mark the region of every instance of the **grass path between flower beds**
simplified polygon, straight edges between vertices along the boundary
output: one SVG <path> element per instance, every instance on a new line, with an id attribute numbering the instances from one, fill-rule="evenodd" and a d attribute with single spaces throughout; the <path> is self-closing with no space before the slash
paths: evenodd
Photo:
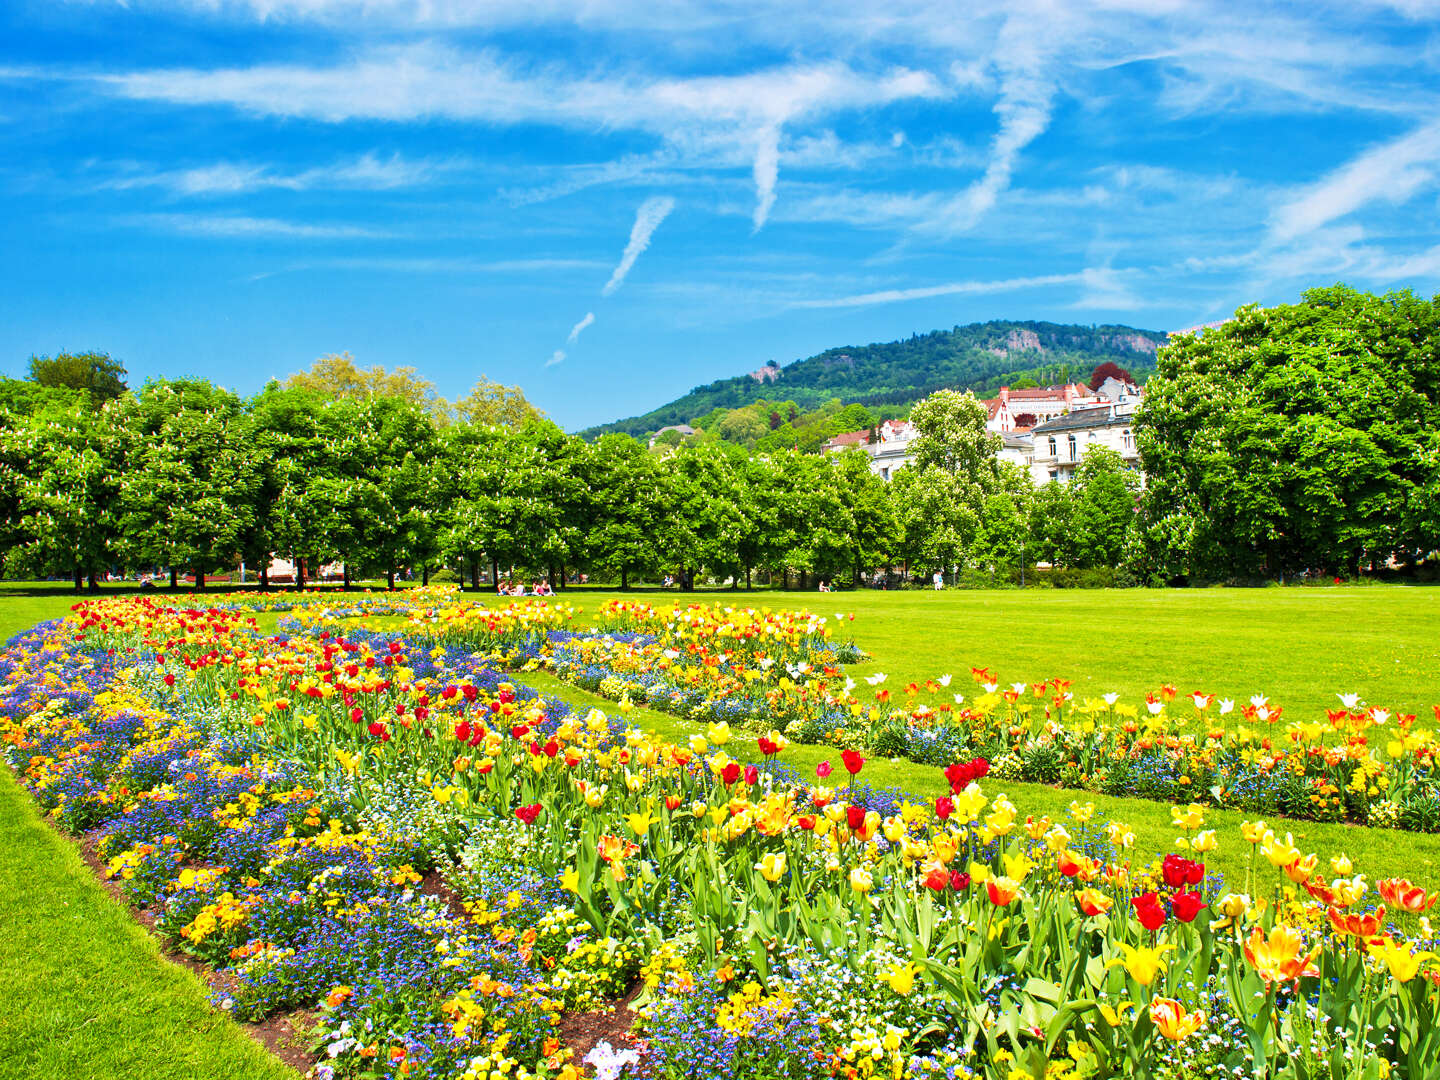
<path id="1" fill-rule="evenodd" d="M 164 960 L 154 939 L 105 891 L 72 842 L 51 829 L 7 769 L 0 769 L 0 1003 L 1 1075 L 32 1078 L 81 1077 L 192 1080 L 295 1080 L 297 1075 L 250 1039 L 238 1025 L 209 1008 L 207 988 L 193 973 Z"/>
<path id="2" fill-rule="evenodd" d="M 1353 859 L 1356 871 L 1365 873 L 1372 880 L 1399 875 L 1429 887 L 1440 886 L 1440 834 L 1414 834 L 1397 830 L 1272 818 L 1267 823 L 1281 833 L 1291 832 L 1302 851 L 1314 851 L 1324 859 L 1343 851 Z M 1062 823 L 1068 821 L 1071 801 L 1095 803 L 1098 818 L 1128 824 L 1136 834 L 1135 852 L 1143 863 L 1156 854 L 1170 851 L 1181 832 L 1172 824 L 1169 805 L 1141 799 L 1113 797 L 1035 784 L 999 781 L 989 778 L 982 784 L 988 796 L 1006 793 L 1022 817 L 1047 815 Z M 1229 889 L 1243 892 L 1250 851 L 1238 829 L 1248 815 L 1232 811 L 1208 810 L 1205 827 L 1216 829 L 1221 846 L 1204 857 L 1209 870 L 1223 873 Z M 870 759 L 860 777 L 876 787 L 893 787 L 929 799 L 949 791 L 940 769 L 901 760 Z M 516 678 L 579 709 L 594 707 L 613 715 L 616 704 L 539 671 L 520 674 Z M 705 727 L 650 708 L 636 707 L 626 715 L 631 723 L 670 741 L 683 742 L 692 734 L 704 734 Z M 813 780 L 815 765 L 830 759 L 835 769 L 828 781 L 833 786 L 845 779 L 836 750 L 793 743 L 778 757 L 804 780 Z M 752 737 L 738 733 L 724 749 L 742 762 L 764 762 Z M 1262 891 L 1284 878 L 1261 857 L 1256 868 Z"/>

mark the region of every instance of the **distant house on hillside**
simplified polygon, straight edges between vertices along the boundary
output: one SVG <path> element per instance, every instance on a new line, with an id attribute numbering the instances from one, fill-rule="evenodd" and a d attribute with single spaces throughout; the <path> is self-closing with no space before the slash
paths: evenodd
<path id="1" fill-rule="evenodd" d="M 664 427 L 656 431 L 651 437 L 649 441 L 649 446 L 653 448 L 659 440 L 661 436 L 668 432 L 673 431 L 677 432 L 682 438 L 690 437 L 696 434 L 696 429 L 688 424 L 678 424 Z"/>
<path id="2" fill-rule="evenodd" d="M 864 446 L 868 443 L 870 435 L 870 428 L 839 434 L 822 444 L 821 453 L 836 453 L 855 446 Z"/>
<path id="3" fill-rule="evenodd" d="M 997 397 L 980 402 L 987 408 L 987 429 L 998 434 L 1026 430 L 1037 424 L 1079 408 L 1100 404 L 1102 399 L 1084 385 L 1072 383 L 1058 386 L 1038 387 L 1019 389 L 1001 388 Z"/>

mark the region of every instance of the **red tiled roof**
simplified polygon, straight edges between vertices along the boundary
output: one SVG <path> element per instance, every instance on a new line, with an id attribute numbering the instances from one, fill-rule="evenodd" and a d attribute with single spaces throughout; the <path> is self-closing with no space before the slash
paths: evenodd
<path id="1" fill-rule="evenodd" d="M 859 445 L 868 441 L 869 428 L 853 432 L 843 433 L 833 437 L 824 444 L 826 448 L 836 448 L 848 446 Z"/>

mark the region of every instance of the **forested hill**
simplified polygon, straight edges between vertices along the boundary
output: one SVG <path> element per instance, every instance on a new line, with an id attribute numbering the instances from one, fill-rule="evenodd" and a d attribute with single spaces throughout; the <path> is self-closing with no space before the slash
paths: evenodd
<path id="1" fill-rule="evenodd" d="M 640 436 L 670 425 L 687 423 L 718 408 L 739 408 L 762 398 L 793 402 L 807 410 L 834 398 L 869 405 L 905 405 L 945 386 L 988 396 L 1025 375 L 1042 384 L 1088 379 L 1095 366 L 1110 359 L 1142 379 L 1154 366 L 1156 349 L 1166 341 L 1166 333 L 1115 325 L 1092 326 L 1031 322 L 993 321 L 941 330 L 888 343 L 834 348 L 783 367 L 771 365 L 752 373 L 715 381 L 642 415 L 591 428 L 579 434 L 588 439 L 609 432 L 624 432 Z"/>

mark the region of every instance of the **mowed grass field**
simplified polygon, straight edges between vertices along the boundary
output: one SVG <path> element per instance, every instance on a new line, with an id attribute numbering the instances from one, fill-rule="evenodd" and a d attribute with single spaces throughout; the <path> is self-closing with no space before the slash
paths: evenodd
<path id="1" fill-rule="evenodd" d="M 829 617 L 838 637 L 853 637 L 874 659 L 851 669 L 857 677 L 884 671 L 891 686 L 952 673 L 957 691 L 972 694 L 971 667 L 989 667 L 1005 682 L 1070 679 L 1077 698 L 1115 691 L 1134 704 L 1167 682 L 1184 695 L 1196 690 L 1244 702 L 1258 692 L 1284 707 L 1286 718 L 1323 718 L 1323 709 L 1338 707 L 1337 693 L 1360 693 L 1366 701 L 1433 719 L 1432 706 L 1440 704 L 1440 589 L 1375 586 L 1234 590 L 1051 590 L 800 593 L 730 592 L 692 594 L 707 602 L 808 609 Z M 675 601 L 678 593 L 593 593 L 570 589 L 558 597 L 592 612 L 607 599 L 640 597 L 658 606 Z"/>
<path id="2" fill-rule="evenodd" d="M 1317 718 L 1345 691 L 1434 722 L 1431 706 L 1440 702 L 1440 590 L 1394 587 L 1160 591 L 816 592 L 611 592 L 569 589 L 556 599 L 579 606 L 585 623 L 606 599 L 621 597 L 667 606 L 675 600 L 810 609 L 829 617 L 838 637 L 853 637 L 873 658 L 851 669 L 856 677 L 884 671 L 891 687 L 952 673 L 952 691 L 972 695 L 971 666 L 989 666 L 1004 682 L 1069 678 L 1078 697 L 1114 691 L 1135 702 L 1164 683 L 1243 700 L 1265 692 L 1291 718 Z M 241 1028 L 207 1010 L 203 985 L 189 973 L 163 961 L 151 940 L 95 883 L 73 847 L 44 825 L 8 770 L 0 770 L 0 868 L 10 886 L 0 904 L 0 1001 L 0 1044 L 17 1050 L 0 1069 L 28 1076 L 295 1076 L 248 1041 Z M 1276 820 L 1270 823 L 1322 857 L 1344 851 L 1368 877 L 1402 876 L 1440 888 L 1440 836 Z M 1166 805 L 1023 784 L 990 782 L 986 794 L 1007 793 L 1023 815 L 1065 818 L 1070 801 L 1095 802 L 1100 816 L 1131 825 L 1140 861 L 1172 848 L 1177 834 Z M 78 598 L 68 586 L 0 586 L 0 639 L 68 611 Z M 1205 860 L 1235 890 L 1243 889 L 1252 853 L 1237 832 L 1243 815 L 1213 810 L 1207 818 L 1222 842 Z M 907 762 L 871 760 L 862 778 L 929 798 L 946 790 L 940 770 Z M 615 705 L 537 671 L 521 678 L 579 707 L 614 711 Z M 698 732 L 703 727 L 640 707 L 629 720 L 673 740 Z M 819 747 L 792 746 L 781 759 L 803 777 L 831 753 Z M 1269 891 L 1280 879 L 1262 859 L 1256 891 Z M 755 758 L 758 752 L 741 736 L 726 748 L 736 757 Z"/>

